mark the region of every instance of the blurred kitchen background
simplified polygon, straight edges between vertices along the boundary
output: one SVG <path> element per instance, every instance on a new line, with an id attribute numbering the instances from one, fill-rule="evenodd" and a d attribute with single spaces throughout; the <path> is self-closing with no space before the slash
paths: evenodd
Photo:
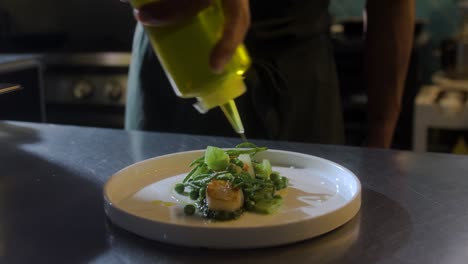
<path id="1" fill-rule="evenodd" d="M 1 0 L 0 5 L 0 83 L 19 83 L 26 88 L 19 92 L 0 96 L 0 119 L 117 128 L 123 128 L 127 73 L 130 60 L 132 38 L 135 22 L 128 5 L 117 0 L 44 0 L 40 1 L 26 0 Z M 464 63 L 464 42 L 457 33 L 463 32 L 465 7 L 456 0 L 417 0 L 417 22 L 411 64 L 406 84 L 402 112 L 395 137 L 394 148 L 423 151 L 468 153 L 465 141 L 468 135 L 468 118 L 467 89 L 463 76 L 468 76 L 462 70 Z M 333 39 L 345 117 L 346 140 L 348 145 L 360 145 L 365 138 L 366 124 L 365 108 L 367 100 L 362 77 L 362 59 L 363 47 L 362 16 L 365 0 L 332 0 L 331 11 L 333 23 L 330 29 Z"/>

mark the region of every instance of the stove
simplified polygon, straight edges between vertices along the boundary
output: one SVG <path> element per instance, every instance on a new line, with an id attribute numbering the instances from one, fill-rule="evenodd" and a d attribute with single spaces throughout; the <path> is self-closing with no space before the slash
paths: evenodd
<path id="1" fill-rule="evenodd" d="M 65 124 L 117 128 L 124 128 L 124 116 L 128 70 L 132 54 L 128 52 L 100 52 L 98 53 L 76 53 L 48 54 L 43 56 L 44 72 L 45 101 L 47 122 Z"/>

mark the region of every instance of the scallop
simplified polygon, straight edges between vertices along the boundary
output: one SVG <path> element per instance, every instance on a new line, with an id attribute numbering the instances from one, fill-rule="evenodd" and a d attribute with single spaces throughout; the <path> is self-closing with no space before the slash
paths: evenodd
<path id="1" fill-rule="evenodd" d="M 206 201 L 209 209 L 216 211 L 224 211 L 233 212 L 239 210 L 242 206 L 244 202 L 244 196 L 241 188 L 233 188 L 229 181 L 215 179 L 210 182 L 207 186 L 206 191 Z"/>

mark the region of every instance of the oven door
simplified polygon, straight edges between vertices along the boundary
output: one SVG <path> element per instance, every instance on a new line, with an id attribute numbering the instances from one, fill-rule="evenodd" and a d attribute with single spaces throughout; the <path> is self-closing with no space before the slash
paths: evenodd
<path id="1" fill-rule="evenodd" d="M 44 60 L 46 67 L 45 76 L 47 121 L 53 123 L 110 128 L 124 128 L 124 119 L 126 92 L 128 69 L 131 57 L 130 53 L 111 53 L 75 53 L 48 55 Z"/>
<path id="2" fill-rule="evenodd" d="M 33 57 L 25 56 L 0 56 L 0 83 L 16 83 L 21 85 L 23 89 L 12 92 L 0 94 L 0 120 L 28 121 L 31 122 L 45 122 L 45 109 L 42 86 L 42 69 L 40 61 Z"/>

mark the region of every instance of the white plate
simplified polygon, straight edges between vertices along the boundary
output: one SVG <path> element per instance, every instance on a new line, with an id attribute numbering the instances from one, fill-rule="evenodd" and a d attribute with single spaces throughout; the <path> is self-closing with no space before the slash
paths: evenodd
<path id="1" fill-rule="evenodd" d="M 208 220 L 196 215 L 192 216 L 185 216 L 182 209 L 188 198 L 178 195 L 173 189 L 174 184 L 181 181 L 189 169 L 190 162 L 202 155 L 204 150 L 199 150 L 172 154 L 149 159 L 127 167 L 113 175 L 104 186 L 105 210 L 111 221 L 125 229 L 147 238 L 167 243 L 188 246 L 219 248 L 249 248 L 275 246 L 304 240 L 326 233 L 348 222 L 359 210 L 361 203 L 361 186 L 357 177 L 347 169 L 333 162 L 313 156 L 299 153 L 276 150 L 269 150 L 256 155 L 257 159 L 268 158 L 276 171 L 289 178 L 290 184 L 284 196 L 284 204 L 277 213 L 270 215 L 262 215 L 251 213 L 245 213 L 237 220 L 222 222 Z"/>

